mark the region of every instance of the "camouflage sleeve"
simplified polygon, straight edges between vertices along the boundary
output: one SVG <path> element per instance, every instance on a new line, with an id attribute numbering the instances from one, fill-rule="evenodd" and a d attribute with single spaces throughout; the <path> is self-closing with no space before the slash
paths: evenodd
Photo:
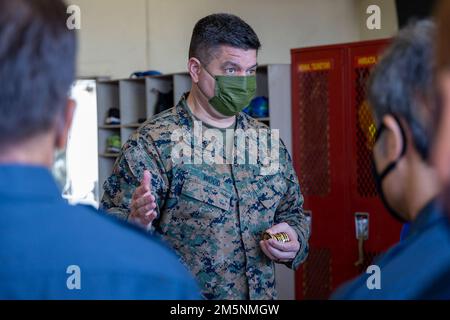
<path id="1" fill-rule="evenodd" d="M 126 220 L 130 212 L 130 208 L 132 196 L 135 190 L 140 184 L 145 170 L 149 170 L 152 175 L 151 185 L 153 195 L 155 196 L 157 205 L 158 219 L 160 215 L 160 208 L 164 205 L 164 201 L 168 183 L 164 167 L 156 148 L 152 141 L 148 140 L 136 133 L 124 146 L 120 155 L 115 164 L 111 175 L 105 182 L 103 186 L 104 192 L 101 202 L 101 208 L 113 215 Z"/>
<path id="2" fill-rule="evenodd" d="M 298 179 L 293 167 L 291 158 L 283 143 L 280 147 L 281 154 L 279 159 L 284 163 L 279 167 L 283 169 L 282 173 L 285 178 L 287 185 L 287 190 L 278 207 L 275 216 L 275 223 L 280 223 L 285 222 L 288 224 L 297 232 L 300 248 L 294 260 L 285 264 L 290 268 L 296 270 L 302 262 L 306 260 L 308 253 L 309 228 L 305 217 L 303 213 L 303 197 L 300 190 Z"/>

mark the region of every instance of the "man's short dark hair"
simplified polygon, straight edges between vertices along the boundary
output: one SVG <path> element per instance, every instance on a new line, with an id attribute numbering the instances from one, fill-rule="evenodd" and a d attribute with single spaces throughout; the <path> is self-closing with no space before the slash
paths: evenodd
<path id="1" fill-rule="evenodd" d="M 405 121 L 411 130 L 414 144 L 417 150 L 424 160 L 428 159 L 430 146 L 433 134 L 433 116 L 437 107 L 434 80 L 434 71 L 435 61 L 434 56 L 435 24 L 429 20 L 420 20 L 412 23 L 400 31 L 391 44 L 374 70 L 369 81 L 368 92 L 369 102 L 373 109 L 375 117 L 379 122 L 386 114 L 393 114 Z"/>
<path id="2" fill-rule="evenodd" d="M 212 14 L 205 17 L 198 21 L 194 28 L 190 44 L 189 54 L 189 58 L 194 57 L 198 58 L 202 63 L 209 64 L 212 58 L 214 51 L 220 46 L 224 45 L 244 50 L 253 49 L 258 50 L 261 46 L 260 42 L 254 30 L 247 23 L 237 16 L 230 14 L 221 13 L 219 14 Z"/>
<path id="3" fill-rule="evenodd" d="M 66 23 L 68 17 L 66 5 L 60 0 L 0 0 L 0 148 L 27 140 L 28 137 L 48 131 L 54 125 L 58 116 L 63 116 L 70 87 L 74 80 L 75 72 L 76 38 L 75 32 L 68 29 Z"/>

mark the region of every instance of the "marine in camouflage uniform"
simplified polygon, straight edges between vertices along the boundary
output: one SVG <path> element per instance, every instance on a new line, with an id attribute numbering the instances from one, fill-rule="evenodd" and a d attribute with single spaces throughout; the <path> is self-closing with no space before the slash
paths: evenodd
<path id="1" fill-rule="evenodd" d="M 158 216 L 153 222 L 152 228 L 176 250 L 182 261 L 196 277 L 206 299 L 277 299 L 274 262 L 265 255 L 259 245 L 263 233 L 273 225 L 283 222 L 287 223 L 297 232 L 300 248 L 294 260 L 287 265 L 295 270 L 307 257 L 309 231 L 302 207 L 303 199 L 290 157 L 284 143 L 280 142 L 279 169 L 274 175 L 261 174 L 261 164 L 175 164 L 172 158 L 172 149 L 175 143 L 171 138 L 172 133 L 182 128 L 192 133 L 194 118 L 186 103 L 187 93 L 176 106 L 158 115 L 144 123 L 132 137 L 126 142 L 110 176 L 105 183 L 102 207 L 110 213 L 127 220 L 132 196 L 143 177 L 144 169 L 152 172 L 151 189 L 156 199 Z M 268 127 L 243 113 L 236 115 L 236 129 L 257 129 Z"/>

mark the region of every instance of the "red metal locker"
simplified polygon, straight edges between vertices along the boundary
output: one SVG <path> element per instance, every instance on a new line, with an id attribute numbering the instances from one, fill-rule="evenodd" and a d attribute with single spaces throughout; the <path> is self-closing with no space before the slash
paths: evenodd
<path id="1" fill-rule="evenodd" d="M 401 225 L 389 216 L 378 197 L 372 171 L 372 151 L 376 129 L 366 99 L 366 85 L 371 68 L 376 64 L 382 51 L 388 44 L 387 40 L 374 41 L 357 43 L 349 45 L 348 56 L 350 77 L 349 82 L 350 96 L 350 105 L 349 126 L 351 143 L 350 158 L 351 177 L 350 190 L 350 206 L 352 215 L 358 212 L 369 213 L 369 237 L 364 243 L 365 260 L 358 270 L 364 272 L 368 266 L 372 264 L 373 258 L 377 256 L 399 240 Z M 357 239 L 353 237 L 353 246 L 357 246 Z"/>
<path id="2" fill-rule="evenodd" d="M 345 85 L 345 75 L 344 68 L 345 50 L 338 47 L 322 47 L 321 50 L 311 49 L 304 49 L 293 55 L 292 72 L 293 78 L 292 85 L 293 109 L 292 107 L 294 146 L 293 151 L 294 163 L 305 200 L 305 210 L 310 211 L 312 222 L 309 256 L 301 271 L 297 276 L 297 287 L 302 289 L 296 293 L 298 298 L 326 298 L 343 273 L 335 273 L 335 268 L 346 260 L 340 254 L 343 250 L 342 244 L 338 240 L 341 231 L 336 228 L 343 219 L 343 213 L 349 211 L 348 202 L 341 198 L 349 196 L 341 191 L 349 189 L 348 181 L 342 173 L 345 163 L 346 146 L 342 142 L 345 138 L 345 116 L 342 110 Z"/>
<path id="3" fill-rule="evenodd" d="M 293 151 L 294 163 L 305 200 L 304 210 L 311 214 L 312 226 L 309 258 L 296 274 L 296 298 L 301 299 L 326 299 L 339 285 L 355 276 L 371 263 L 374 256 L 398 240 L 400 230 L 398 225 L 388 216 L 376 194 L 371 171 L 371 136 L 374 132 L 374 125 L 371 119 L 370 110 L 365 102 L 365 87 L 369 71 L 378 58 L 379 51 L 386 46 L 387 40 L 360 43 L 326 46 L 292 50 L 292 109 Z M 364 243 L 364 262 L 358 266 L 354 266 L 359 257 L 355 229 L 355 216 L 356 212 L 369 213 L 369 238 Z"/>

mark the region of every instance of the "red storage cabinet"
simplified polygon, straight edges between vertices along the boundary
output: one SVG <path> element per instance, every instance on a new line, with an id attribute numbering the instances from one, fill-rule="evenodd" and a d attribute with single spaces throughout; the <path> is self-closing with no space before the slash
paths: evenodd
<path id="1" fill-rule="evenodd" d="M 372 173 L 372 151 L 375 128 L 366 99 L 366 87 L 371 68 L 376 64 L 382 51 L 388 45 L 388 40 L 362 42 L 291 50 L 292 62 L 292 112 L 293 152 L 294 164 L 305 200 L 304 206 L 305 212 L 311 216 L 311 233 L 309 258 L 296 273 L 296 299 L 326 299 L 339 285 L 365 271 L 377 255 L 399 240 L 401 225 L 394 221 L 385 210 L 377 194 Z M 359 243 L 356 237 L 355 216 L 366 218 L 368 225 L 367 239 Z M 358 265 L 354 264 L 360 257 L 362 252 L 364 258 Z"/>

